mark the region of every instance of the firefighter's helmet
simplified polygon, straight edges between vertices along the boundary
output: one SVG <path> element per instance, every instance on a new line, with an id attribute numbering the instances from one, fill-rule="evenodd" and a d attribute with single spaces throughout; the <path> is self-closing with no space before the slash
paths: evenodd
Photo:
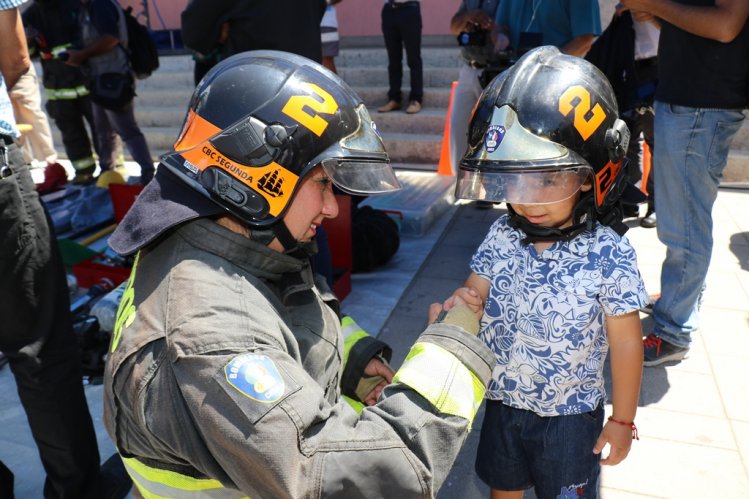
<path id="1" fill-rule="evenodd" d="M 556 202 L 575 194 L 585 181 L 592 181 L 592 203 L 587 215 L 603 220 L 616 204 L 625 186 L 623 163 L 629 139 L 629 132 L 624 122 L 619 119 L 614 92 L 604 75 L 592 64 L 581 58 L 562 54 L 556 47 L 544 46 L 529 51 L 509 69 L 494 79 L 484 91 L 471 117 L 468 149 L 460 164 L 456 195 L 460 198 L 524 204 Z"/>
<path id="2" fill-rule="evenodd" d="M 195 90 L 180 133 L 172 151 L 162 156 L 161 163 L 191 187 L 244 221 L 251 227 L 269 227 L 281 219 L 302 180 L 316 165 L 321 165 L 336 185 L 346 192 L 365 195 L 387 192 L 399 188 L 382 141 L 364 104 L 351 88 L 336 75 L 315 62 L 290 53 L 274 51 L 251 51 L 235 55 L 221 62 L 209 71 Z"/>

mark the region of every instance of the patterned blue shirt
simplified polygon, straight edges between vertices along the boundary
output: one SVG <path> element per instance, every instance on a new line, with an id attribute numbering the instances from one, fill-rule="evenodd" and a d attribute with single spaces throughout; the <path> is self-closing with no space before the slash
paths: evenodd
<path id="1" fill-rule="evenodd" d="M 20 135 L 17 129 L 12 107 L 4 79 L 0 71 L 0 135 L 6 135 L 16 137 Z M 0 0 L 0 10 L 8 10 L 22 5 L 27 0 Z"/>
<path id="2" fill-rule="evenodd" d="M 635 252 L 626 238 L 618 235 L 609 227 L 597 225 L 594 231 L 584 232 L 570 241 L 556 242 L 539 255 L 534 246 L 521 244 L 525 233 L 509 226 L 507 214 L 496 221 L 472 258 L 471 271 L 490 281 L 490 289 L 481 324 L 480 336 L 494 352 L 497 360 L 486 396 L 516 408 L 526 409 L 544 417 L 593 411 L 605 396 L 603 369 L 608 348 L 604 316 L 617 316 L 636 311 L 647 303 L 648 296 L 638 269 Z"/>

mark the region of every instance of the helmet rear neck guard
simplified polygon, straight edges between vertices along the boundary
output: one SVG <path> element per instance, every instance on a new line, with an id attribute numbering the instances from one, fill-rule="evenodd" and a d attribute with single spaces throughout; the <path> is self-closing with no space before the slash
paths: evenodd
<path id="1" fill-rule="evenodd" d="M 629 132 L 623 121 L 619 120 L 614 93 L 606 78 L 595 66 L 581 58 L 561 54 L 556 47 L 546 46 L 530 50 L 512 67 L 495 78 L 484 91 L 471 116 L 468 150 L 461 162 L 456 197 L 471 199 L 483 199 L 487 192 L 499 192 L 480 183 L 484 181 L 526 173 L 549 172 L 588 166 L 592 172 L 593 187 L 591 195 L 583 195 L 580 200 L 590 197 L 584 210 L 575 209 L 591 223 L 596 220 L 621 230 L 621 210 L 616 208 L 626 185 L 623 162 L 629 139 Z M 575 217 L 573 225 L 580 225 L 584 219 Z M 477 185 L 460 186 L 465 180 Z M 492 201 L 510 201 L 506 199 L 488 199 Z M 545 229 L 538 232 L 547 234 L 549 230 Z"/>

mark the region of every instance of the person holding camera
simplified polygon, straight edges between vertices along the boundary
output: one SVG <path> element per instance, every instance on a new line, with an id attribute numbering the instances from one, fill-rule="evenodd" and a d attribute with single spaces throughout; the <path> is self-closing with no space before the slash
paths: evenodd
<path id="1" fill-rule="evenodd" d="M 483 87 L 480 82 L 480 76 L 492 61 L 496 52 L 506 47 L 508 43 L 507 37 L 501 34 L 501 40 L 497 38 L 494 20 L 500 0 L 462 0 L 459 9 L 451 19 L 450 30 L 456 37 L 460 46 L 463 63 L 460 68 L 458 82 L 454 92 L 450 116 L 450 154 L 451 168 L 455 171 L 459 161 L 466 151 L 468 124 L 472 108 L 479 98 Z"/>
<path id="2" fill-rule="evenodd" d="M 500 31 L 508 36 L 514 56 L 518 58 L 530 49 L 543 45 L 554 45 L 566 54 L 581 57 L 587 53 L 595 39 L 602 32 L 599 2 L 594 0 L 502 0 L 498 9 L 495 21 Z"/>

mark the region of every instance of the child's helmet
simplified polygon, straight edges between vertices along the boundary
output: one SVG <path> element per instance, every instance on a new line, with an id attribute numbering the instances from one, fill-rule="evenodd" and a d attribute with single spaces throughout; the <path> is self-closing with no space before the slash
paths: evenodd
<path id="1" fill-rule="evenodd" d="M 194 92 L 181 131 L 172 151 L 161 157 L 161 163 L 189 186 L 238 217 L 252 227 L 269 227 L 279 221 L 290 204 L 301 181 L 315 166 L 321 165 L 336 185 L 346 192 L 365 195 L 391 191 L 399 188 L 382 141 L 363 102 L 343 80 L 317 63 L 297 55 L 276 51 L 251 51 L 238 54 L 221 62 L 207 73 Z"/>
<path id="2" fill-rule="evenodd" d="M 623 121 L 619 120 L 614 92 L 604 75 L 592 64 L 581 58 L 562 54 L 556 47 L 544 46 L 529 51 L 510 68 L 495 78 L 484 91 L 473 112 L 469 128 L 468 149 L 461 162 L 455 195 L 460 198 L 521 203 L 545 203 L 559 201 L 574 194 L 588 178 L 592 179 L 593 192 L 584 194 L 577 216 L 591 223 L 595 219 L 610 225 L 616 223 L 610 216 L 626 185 L 623 169 L 623 162 L 629 139 L 629 132 Z"/>

